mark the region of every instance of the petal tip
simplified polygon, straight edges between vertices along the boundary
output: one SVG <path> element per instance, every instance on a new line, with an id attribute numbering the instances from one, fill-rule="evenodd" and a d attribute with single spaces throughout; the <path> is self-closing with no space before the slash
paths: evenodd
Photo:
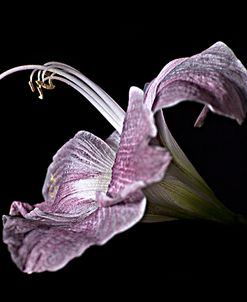
<path id="1" fill-rule="evenodd" d="M 131 99 L 135 98 L 133 99 L 139 99 L 137 100 L 143 99 L 144 94 L 143 90 L 135 86 L 131 86 L 129 90 L 129 100 L 131 97 Z"/>
<path id="2" fill-rule="evenodd" d="M 2 216 L 2 219 L 3 227 L 7 221 L 7 216 L 5 215 Z"/>

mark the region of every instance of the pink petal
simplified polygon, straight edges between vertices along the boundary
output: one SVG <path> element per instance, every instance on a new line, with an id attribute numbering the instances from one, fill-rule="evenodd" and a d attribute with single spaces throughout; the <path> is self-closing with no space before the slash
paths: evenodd
<path id="1" fill-rule="evenodd" d="M 152 112 L 143 103 L 143 93 L 140 89 L 132 87 L 130 90 L 129 104 L 125 120 L 119 148 L 113 168 L 112 177 L 107 196 L 103 197 L 103 194 L 100 195 L 99 200 L 100 204 L 105 206 L 120 202 L 128 196 L 152 183 L 156 182 L 162 179 L 170 162 L 171 158 L 168 152 L 164 148 L 149 145 L 151 139 L 156 136 L 157 131 L 155 126 Z"/>
<path id="2" fill-rule="evenodd" d="M 200 102 L 205 105 L 213 112 L 235 119 L 240 123 L 244 120 L 247 109 L 247 84 L 247 71 L 231 50 L 223 42 L 218 42 L 203 52 L 187 59 L 183 59 L 174 64 L 169 70 L 164 72 L 165 68 L 155 80 L 149 86 L 145 94 L 145 100 L 155 111 L 178 104 L 179 102 L 187 100 Z M 207 112 L 204 108 L 203 114 L 199 117 L 198 125 L 202 124 Z"/>
<path id="3" fill-rule="evenodd" d="M 144 195 L 139 190 L 127 195 L 118 204 L 107 207 L 99 207 L 96 198 L 96 192 L 106 192 L 110 181 L 111 171 L 115 156 L 114 152 L 107 144 L 91 134 L 86 132 L 79 132 L 76 136 L 62 147 L 54 157 L 54 161 L 49 168 L 45 186 L 45 194 L 49 194 L 49 182 L 52 173 L 54 182 L 59 186 L 54 198 L 42 203 L 32 206 L 26 203 L 13 202 L 10 211 L 10 216 L 4 216 L 3 240 L 7 244 L 13 260 L 20 269 L 28 273 L 46 271 L 44 270 L 54 271 L 64 266 L 70 260 L 81 255 L 90 245 L 102 245 L 116 234 L 128 229 L 140 220 L 144 214 L 146 202 Z M 119 135 L 115 133 L 108 140 L 109 144 L 117 147 L 119 140 Z"/>
<path id="4" fill-rule="evenodd" d="M 146 89 L 144 89 L 145 93 L 145 98 L 144 102 L 147 104 L 148 108 L 152 108 L 154 100 L 155 100 L 157 92 L 158 86 L 159 88 L 160 83 L 176 66 L 180 64 L 188 58 L 179 58 L 181 59 L 177 59 L 173 60 L 164 66 L 164 67 L 158 75 L 152 82 L 148 84 Z"/>
<path id="5" fill-rule="evenodd" d="M 96 197 L 96 192 L 106 192 L 111 179 L 111 171 L 115 157 L 115 152 L 103 141 L 89 132 L 82 131 L 77 133 L 75 137 L 66 143 L 57 153 L 53 158 L 53 162 L 49 167 L 43 189 L 43 193 L 48 202 L 37 205 L 41 210 L 50 213 L 56 213 L 62 215 L 78 216 L 84 213 L 89 213 L 97 208 Z"/>
<path id="6" fill-rule="evenodd" d="M 63 267 L 72 259 L 79 256 L 89 247 L 96 244 L 101 245 L 105 243 L 116 234 L 129 228 L 139 221 L 143 216 L 145 209 L 146 202 L 141 193 L 136 193 L 133 200 L 126 199 L 126 202 L 110 207 L 100 208 L 85 219 L 81 218 L 72 223 L 69 218 L 61 223 L 44 217 L 41 221 L 39 216 L 33 216 L 31 220 L 19 217 L 4 216 L 4 222 L 3 241 L 7 244 L 13 260 L 20 269 L 27 273 L 47 271 L 55 271 Z"/>

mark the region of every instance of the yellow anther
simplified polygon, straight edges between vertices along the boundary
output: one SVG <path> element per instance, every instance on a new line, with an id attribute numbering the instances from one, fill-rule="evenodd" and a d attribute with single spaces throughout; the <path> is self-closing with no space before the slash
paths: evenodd
<path id="1" fill-rule="evenodd" d="M 43 83 L 42 81 L 38 80 L 35 81 L 35 82 L 37 86 L 38 87 L 42 87 Z"/>
<path id="2" fill-rule="evenodd" d="M 37 89 L 39 93 L 39 97 L 38 95 L 39 99 L 43 99 L 43 92 L 41 86 L 37 86 Z"/>
<path id="3" fill-rule="evenodd" d="M 55 86 L 51 80 L 50 78 L 48 81 L 48 84 L 47 84 L 43 82 L 41 84 L 42 88 L 49 90 L 51 90 L 55 88 Z"/>
<path id="4" fill-rule="evenodd" d="M 35 88 L 34 84 L 30 81 L 28 83 L 32 92 L 35 92 Z"/>
<path id="5" fill-rule="evenodd" d="M 51 183 L 55 182 L 56 179 L 55 178 L 53 174 L 51 174 L 50 181 Z"/>
<path id="6" fill-rule="evenodd" d="M 58 186 L 54 186 L 56 187 L 49 187 L 48 192 L 48 194 L 50 198 L 54 198 L 56 195 L 58 190 Z"/>
<path id="7" fill-rule="evenodd" d="M 49 90 L 51 90 L 55 88 L 55 86 L 52 81 L 52 74 L 49 72 L 47 72 L 44 74 L 48 76 L 42 80 L 40 80 L 40 75 L 38 75 L 38 80 L 35 81 L 36 86 L 32 81 L 33 73 L 32 73 L 30 77 L 30 81 L 28 82 L 32 92 L 35 92 L 36 88 L 39 94 L 39 99 L 43 99 L 43 93 L 42 88 Z"/>

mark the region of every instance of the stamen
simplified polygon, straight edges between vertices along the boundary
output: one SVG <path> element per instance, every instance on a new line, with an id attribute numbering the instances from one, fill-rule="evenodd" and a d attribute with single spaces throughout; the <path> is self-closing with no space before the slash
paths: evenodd
<path id="1" fill-rule="evenodd" d="M 55 86 L 52 81 L 50 77 L 48 79 L 48 84 L 44 83 L 46 82 L 41 82 L 43 83 L 42 86 L 44 88 L 48 90 L 52 90 L 56 87 Z"/>
<path id="2" fill-rule="evenodd" d="M 37 89 L 39 94 L 38 98 L 39 96 L 39 99 L 43 99 L 43 92 L 41 86 L 37 86 Z"/>
<path id="3" fill-rule="evenodd" d="M 84 83 L 89 87 L 103 99 L 107 106 L 108 105 L 111 110 L 113 106 L 114 108 L 114 112 L 120 117 L 121 115 L 124 120 L 124 117 L 125 113 L 122 109 L 105 91 L 96 84 L 74 68 L 66 64 L 58 62 L 49 62 L 43 65 L 47 66 L 47 70 L 52 67 L 56 67 L 61 68 L 67 72 L 77 77 Z"/>
<path id="4" fill-rule="evenodd" d="M 37 86 L 37 90 L 39 94 L 39 98 L 43 100 L 43 93 L 42 88 L 50 90 L 54 89 L 55 85 L 53 84 L 52 80 L 58 80 L 63 82 L 74 88 L 90 101 L 100 112 L 113 126 L 120 134 L 122 130 L 125 113 L 121 107 L 103 90 L 97 85 L 82 74 L 77 70 L 68 65 L 62 63 L 56 62 L 50 62 L 43 65 L 29 65 L 19 66 L 6 71 L 0 74 L 0 80 L 5 77 L 13 73 L 24 70 L 32 70 L 30 77 L 29 85 L 32 91 L 35 92 L 35 86 L 33 83 L 33 76 L 37 71 L 37 78 L 38 78 L 35 82 Z"/>
<path id="5" fill-rule="evenodd" d="M 47 77 L 46 80 L 48 80 L 48 84 L 45 83 L 45 81 L 37 80 L 34 82 L 38 85 L 37 86 L 41 88 L 41 87 L 48 90 L 51 90 L 55 88 L 55 86 L 52 81 L 50 77 Z"/>
<path id="6" fill-rule="evenodd" d="M 28 83 L 32 92 L 35 92 L 35 87 L 31 81 L 28 82 Z"/>
<path id="7" fill-rule="evenodd" d="M 43 82 L 50 78 L 55 79 L 53 74 L 56 73 L 61 76 L 56 79 L 63 82 L 71 86 L 78 91 L 90 101 L 107 119 L 114 127 L 118 132 L 122 132 L 122 126 L 125 114 L 121 107 L 108 95 L 99 87 L 74 68 L 62 63 L 51 62 L 51 63 L 45 63 L 46 69 L 43 69 L 41 78 Z M 56 70 L 51 76 L 44 78 L 46 73 L 56 69 Z M 37 75 L 40 76 L 40 73 Z M 66 78 L 66 81 L 63 79 Z"/>

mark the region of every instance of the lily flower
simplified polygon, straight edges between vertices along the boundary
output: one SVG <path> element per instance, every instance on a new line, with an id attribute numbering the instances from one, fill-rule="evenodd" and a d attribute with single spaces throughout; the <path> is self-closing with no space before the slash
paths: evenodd
<path id="1" fill-rule="evenodd" d="M 52 62 L 43 65 L 30 65 L 13 68 L 0 75 L 0 79 L 16 71 L 33 69 L 29 85 L 33 91 L 37 90 L 41 99 L 43 95 L 43 89 L 54 89 L 53 80 L 59 80 L 71 86 L 81 93 L 103 114 L 116 130 L 105 142 L 87 131 L 80 131 L 58 151 L 49 167 L 43 188 L 44 202 L 35 205 L 14 201 L 11 206 L 9 215 L 3 217 L 4 228 L 3 233 L 3 240 L 7 244 L 13 260 L 21 270 L 28 273 L 47 271 L 54 271 L 61 268 L 75 257 L 79 256 L 91 245 L 103 245 L 116 234 L 126 230 L 141 220 L 146 221 L 164 221 L 182 218 L 214 220 L 220 222 L 235 222 L 239 216 L 226 208 L 215 196 L 186 157 L 170 133 L 163 116 L 162 109 L 186 100 L 197 101 L 206 105 L 196 124 L 201 125 L 206 116 L 208 109 L 216 113 L 235 119 L 241 124 L 245 116 L 247 89 L 245 84 L 247 79 L 247 72 L 240 62 L 225 44 L 218 42 L 207 50 L 190 58 L 176 60 L 168 64 L 148 86 L 145 92 L 136 87 L 131 87 L 129 94 L 129 104 L 126 114 L 104 91 L 75 69 L 62 63 Z M 38 76 L 35 88 L 32 79 L 36 71 Z"/>

